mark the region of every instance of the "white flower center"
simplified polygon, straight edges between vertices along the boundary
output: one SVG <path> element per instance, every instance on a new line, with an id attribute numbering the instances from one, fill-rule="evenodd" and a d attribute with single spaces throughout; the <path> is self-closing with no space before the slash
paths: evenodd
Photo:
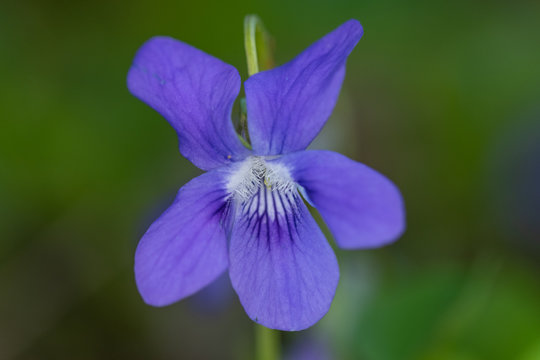
<path id="1" fill-rule="evenodd" d="M 255 156 L 251 156 L 244 160 L 231 175 L 227 184 L 227 189 L 233 198 L 242 203 L 250 199 L 258 192 L 264 188 L 270 191 L 277 191 L 283 194 L 291 193 L 295 189 L 296 184 L 292 178 L 288 169 L 281 164 L 268 162 L 263 157 Z"/>
<path id="2" fill-rule="evenodd" d="M 296 208 L 299 196 L 296 191 L 297 185 L 292 178 L 288 169 L 283 165 L 278 163 L 266 161 L 270 159 L 256 156 L 252 156 L 240 163 L 232 173 L 227 184 L 227 189 L 231 198 L 240 209 L 241 213 L 251 218 L 255 214 L 261 217 L 266 215 L 272 221 L 279 215 L 283 216 Z"/>

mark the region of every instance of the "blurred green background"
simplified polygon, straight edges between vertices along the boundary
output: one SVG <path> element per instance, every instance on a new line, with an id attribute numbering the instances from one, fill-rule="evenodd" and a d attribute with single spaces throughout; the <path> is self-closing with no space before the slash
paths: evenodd
<path id="1" fill-rule="evenodd" d="M 360 20 L 366 32 L 348 62 L 348 72 L 337 108 L 314 146 L 339 151 L 384 173 L 401 188 L 406 202 L 409 229 L 395 245 L 375 250 L 350 252 L 336 250 L 342 274 L 336 298 L 328 315 L 309 331 L 282 334 L 283 352 L 298 360 L 303 347 L 325 348 L 315 353 L 332 359 L 413 360 L 540 359 L 540 1 L 427 1 L 423 0 L 241 1 L 37 1 L 1 2 L 0 9 L 0 359 L 253 359 L 253 324 L 244 313 L 226 278 L 196 297 L 159 310 L 145 305 L 137 293 L 132 272 L 134 248 L 151 221 L 170 204 L 178 188 L 200 172 L 178 153 L 175 131 L 154 111 L 130 95 L 124 81 L 136 49 L 152 35 L 169 35 L 191 44 L 237 67 L 245 80 L 242 25 L 244 14 L 257 13 L 277 40 L 277 62 L 283 63 L 350 17 Z"/>

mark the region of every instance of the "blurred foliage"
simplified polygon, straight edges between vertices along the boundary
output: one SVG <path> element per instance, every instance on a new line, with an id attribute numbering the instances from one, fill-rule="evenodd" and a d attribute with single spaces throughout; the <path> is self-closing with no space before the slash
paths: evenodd
<path id="1" fill-rule="evenodd" d="M 127 93 L 125 77 L 135 51 L 148 38 L 157 34 L 174 36 L 235 65 L 245 79 L 242 27 L 244 14 L 257 13 L 276 39 L 278 63 L 287 61 L 313 41 L 351 17 L 361 20 L 366 33 L 350 58 L 344 88 L 335 113 L 315 145 L 338 150 L 385 173 L 401 188 L 407 204 L 408 230 L 401 240 L 391 247 L 361 252 L 337 251 L 343 277 L 330 313 L 308 332 L 282 335 L 286 346 L 311 332 L 329 340 L 335 358 L 417 360 L 540 359 L 539 217 L 514 209 L 538 209 L 538 182 L 528 180 L 540 166 L 523 139 L 539 132 L 540 66 L 540 2 L 527 0 L 482 2 L 413 0 L 224 2 L 216 1 L 47 1 L 29 0 L 0 3 L 0 281 L 3 285 L 0 301 L 0 359 L 43 359 L 251 359 L 253 352 L 253 325 L 235 299 L 223 309 L 205 312 L 188 300 L 163 309 L 148 308 L 140 299 L 133 282 L 132 259 L 137 241 L 154 218 L 169 204 L 179 186 L 200 172 L 178 154 L 175 133 L 159 115 Z"/>

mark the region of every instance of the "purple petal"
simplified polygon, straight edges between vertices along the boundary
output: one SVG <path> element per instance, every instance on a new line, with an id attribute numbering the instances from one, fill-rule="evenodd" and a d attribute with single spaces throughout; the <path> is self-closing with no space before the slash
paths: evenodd
<path id="1" fill-rule="evenodd" d="M 232 230 L 229 250 L 230 260 L 230 275 L 232 283 L 248 316 L 253 320 L 267 327 L 282 330 L 302 330 L 312 325 L 325 315 L 331 304 L 339 278 L 339 270 L 335 256 L 324 236 L 297 193 L 293 192 L 284 193 L 263 187 L 239 209 L 237 220 Z"/>
<path id="2" fill-rule="evenodd" d="M 137 286 L 145 302 L 151 305 L 158 306 L 168 305 L 194 293 L 218 277 L 228 267 L 228 258 L 225 231 L 221 223 L 227 212 L 224 170 L 219 169 L 204 174 L 192 180 L 181 188 L 173 204 L 152 224 L 139 243 L 135 256 L 135 274 Z"/>
<path id="3" fill-rule="evenodd" d="M 329 227 L 340 247 L 345 248 L 367 248 L 378 247 L 394 241 L 401 235 L 405 227 L 405 214 L 403 202 L 400 192 L 394 184 L 384 176 L 363 164 L 353 161 L 342 155 L 329 151 L 304 151 L 287 155 L 277 160 L 290 169 L 293 178 L 306 190 L 310 202 L 314 204 Z"/>
<path id="4" fill-rule="evenodd" d="M 249 132 L 254 151 L 261 155 L 276 155 L 305 149 L 317 135 L 330 115 L 337 100 L 345 72 L 345 64 L 347 57 L 363 34 L 362 26 L 355 20 L 350 20 L 312 45 L 290 62 L 271 70 L 255 74 L 245 82 L 245 87 L 249 125 Z"/>
<path id="5" fill-rule="evenodd" d="M 145 43 L 138 51 L 128 75 L 127 81 L 129 90 L 137 97 L 160 113 L 171 124 L 178 134 L 180 153 L 202 170 L 208 170 L 230 162 L 242 160 L 249 152 L 240 142 L 233 127 L 230 117 L 232 105 L 239 92 L 241 82 L 239 75 L 235 68 L 189 45 L 168 37 L 154 37 Z"/>

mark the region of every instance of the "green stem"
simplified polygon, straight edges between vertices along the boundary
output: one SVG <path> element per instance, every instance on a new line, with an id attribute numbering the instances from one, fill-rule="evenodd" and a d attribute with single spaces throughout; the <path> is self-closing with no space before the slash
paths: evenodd
<path id="1" fill-rule="evenodd" d="M 247 15 L 244 20 L 244 42 L 248 68 L 248 72 L 249 76 L 253 75 L 261 71 L 274 67 L 273 54 L 272 38 L 265 29 L 263 24 L 259 17 L 255 15 Z"/>
<path id="2" fill-rule="evenodd" d="M 279 360 L 279 355 L 280 349 L 279 332 L 276 330 L 269 329 L 261 325 L 255 324 L 256 346 L 256 360 Z"/>

